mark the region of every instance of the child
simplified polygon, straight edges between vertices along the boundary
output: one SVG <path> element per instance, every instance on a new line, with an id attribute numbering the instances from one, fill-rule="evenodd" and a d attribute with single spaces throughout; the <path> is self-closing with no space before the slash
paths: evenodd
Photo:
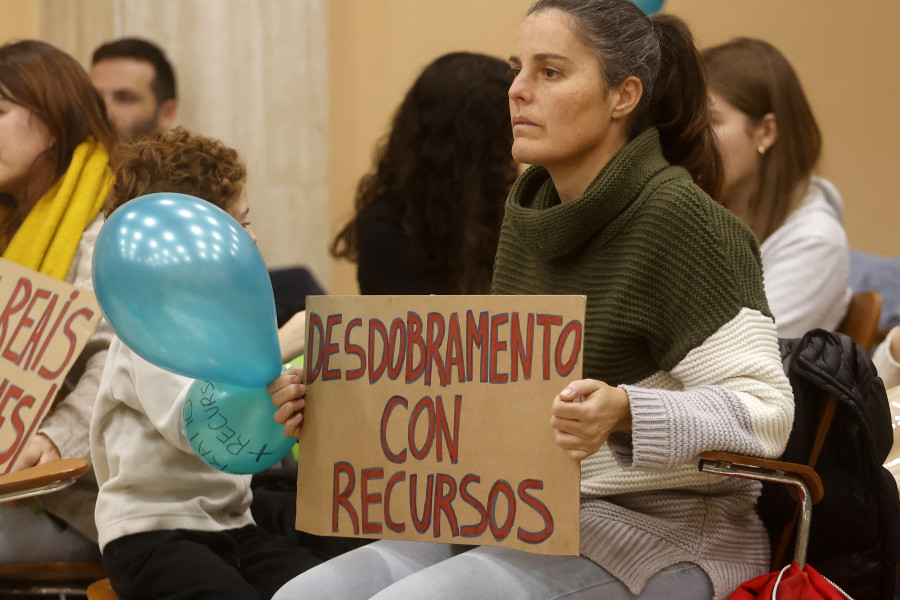
<path id="1" fill-rule="evenodd" d="M 100 490 L 95 513 L 104 565 L 114 588 L 122 600 L 175 598 L 268 599 L 288 579 L 323 561 L 306 548 L 292 543 L 285 536 L 265 531 L 255 524 L 250 511 L 250 476 L 229 474 L 215 470 L 195 455 L 183 433 L 180 403 L 193 381 L 145 362 L 116 338 L 111 345 L 91 422 L 90 447 Z M 119 148 L 112 161 L 116 181 L 105 206 L 106 216 L 132 198 L 155 192 L 178 192 L 202 198 L 227 211 L 256 239 L 249 227 L 245 166 L 235 151 L 212 139 L 194 135 L 181 128 Z M 281 397 L 300 397 L 299 370 L 295 369 L 268 386 Z"/>

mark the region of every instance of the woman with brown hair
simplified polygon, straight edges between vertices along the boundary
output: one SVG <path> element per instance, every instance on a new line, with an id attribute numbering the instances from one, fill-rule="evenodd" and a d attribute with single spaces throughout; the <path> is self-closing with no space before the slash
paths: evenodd
<path id="1" fill-rule="evenodd" d="M 841 196 L 831 183 L 812 174 L 820 155 L 821 134 L 796 73 L 783 55 L 769 43 L 757 39 L 739 38 L 705 50 L 702 54 L 708 73 L 714 125 L 725 163 L 725 205 L 750 227 L 759 241 L 764 274 L 766 295 L 781 337 L 799 337 L 812 328 L 836 329 L 845 313 L 852 293 L 849 286 L 849 257 L 846 236 L 842 225 L 843 207 Z"/>
<path id="2" fill-rule="evenodd" d="M 102 221 L 101 208 L 112 181 L 107 155 L 115 143 L 115 136 L 107 120 L 105 109 L 86 72 L 72 57 L 45 42 L 26 40 L 0 46 L 0 248 L 3 258 L 85 289 L 92 289 L 92 253 Z M 92 476 L 84 477 L 68 490 L 49 495 L 27 507 L 0 505 L 0 528 L 5 532 L 0 547 L 0 562 L 99 559 L 93 513 L 97 490 Z M 89 457 L 88 436 L 90 416 L 111 337 L 106 321 L 101 321 L 65 382 L 50 414 L 25 446 L 12 470 L 19 470 L 62 457 Z"/>
<path id="3" fill-rule="evenodd" d="M 512 157 L 532 166 L 520 175 L 507 200 L 493 276 L 491 294 L 576 294 L 586 296 L 582 380 L 570 382 L 555 398 L 533 398 L 547 405 L 556 444 L 580 465 L 580 556 L 549 556 L 500 547 L 465 547 L 421 541 L 381 540 L 331 560 L 294 579 L 274 597 L 278 600 L 301 598 L 472 598 L 661 599 L 706 600 L 725 597 L 742 582 L 768 571 L 770 541 L 754 508 L 760 484 L 712 477 L 697 471 L 697 454 L 711 449 L 774 457 L 782 453 L 793 420 L 792 392 L 782 369 L 773 319 L 766 305 L 755 238 L 729 211 L 717 203 L 721 165 L 710 121 L 703 67 L 686 23 L 670 15 L 645 16 L 630 0 L 537 0 L 522 23 L 509 61 L 514 77 L 508 95 L 514 138 Z M 497 415 L 496 428 L 508 426 L 504 415 Z"/>

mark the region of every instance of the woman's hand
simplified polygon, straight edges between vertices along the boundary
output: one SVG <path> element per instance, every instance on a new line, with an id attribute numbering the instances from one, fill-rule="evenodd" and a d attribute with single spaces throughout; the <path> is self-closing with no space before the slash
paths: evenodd
<path id="1" fill-rule="evenodd" d="M 296 358 L 305 352 L 305 339 L 306 311 L 301 311 L 294 314 L 278 331 L 278 335 L 282 358 L 282 362 L 286 363 Z"/>
<path id="2" fill-rule="evenodd" d="M 271 396 L 273 405 L 277 408 L 273 419 L 278 423 L 284 425 L 285 436 L 298 438 L 303 417 L 302 412 L 305 406 L 306 385 L 302 382 L 304 371 L 301 367 L 291 367 L 285 371 L 277 378 L 267 385 L 266 389 Z"/>
<path id="3" fill-rule="evenodd" d="M 44 434 L 39 433 L 29 438 L 22 452 L 12 468 L 11 473 L 52 461 L 60 459 L 61 455 L 59 450 L 52 440 Z"/>
<path id="4" fill-rule="evenodd" d="M 624 390 L 597 380 L 586 379 L 572 382 L 553 399 L 550 424 L 555 430 L 556 443 L 565 450 L 570 457 L 579 461 L 597 452 L 613 432 L 631 432 L 631 415 L 629 398 Z"/>

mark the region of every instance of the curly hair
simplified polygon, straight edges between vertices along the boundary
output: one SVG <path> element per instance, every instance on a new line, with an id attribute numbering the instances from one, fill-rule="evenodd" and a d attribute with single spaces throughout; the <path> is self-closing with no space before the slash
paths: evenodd
<path id="1" fill-rule="evenodd" d="M 516 165 L 511 156 L 512 136 L 507 93 L 511 80 L 509 66 L 505 61 L 483 54 L 456 52 L 439 57 L 424 69 L 395 113 L 391 130 L 377 145 L 373 169 L 359 181 L 355 198 L 355 215 L 336 236 L 330 249 L 333 256 L 357 262 L 359 255 L 357 229 L 360 214 L 368 207 L 379 202 L 389 203 L 399 208 L 411 258 L 427 270 L 439 274 L 453 293 L 488 293 L 505 200 L 517 174 Z"/>
<path id="2" fill-rule="evenodd" d="M 116 177 L 103 211 L 108 216 L 118 207 L 136 197 L 159 192 L 173 192 L 191 195 L 207 201 L 224 210 L 229 203 L 239 197 L 247 177 L 246 166 L 237 152 L 215 139 L 192 134 L 181 126 L 166 133 L 159 133 L 131 144 L 123 144 L 116 147 L 109 163 Z"/>

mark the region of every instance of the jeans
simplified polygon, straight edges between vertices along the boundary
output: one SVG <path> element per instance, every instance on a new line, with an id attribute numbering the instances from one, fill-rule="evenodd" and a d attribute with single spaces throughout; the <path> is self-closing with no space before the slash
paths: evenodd
<path id="1" fill-rule="evenodd" d="M 100 562 L 100 553 L 97 544 L 60 520 L 45 512 L 34 514 L 26 507 L 27 500 L 14 506 L 0 502 L 0 564 L 13 564 L 45 562 Z"/>
<path id="2" fill-rule="evenodd" d="M 491 546 L 471 548 L 437 543 L 381 540 L 330 560 L 289 581 L 273 596 L 273 600 L 324 599 L 398 599 L 491 600 L 547 600 L 564 598 L 568 600 L 665 600 L 710 600 L 713 596 L 712 582 L 698 566 L 688 563 L 675 564 L 655 575 L 638 595 L 632 594 L 625 585 L 601 567 L 585 558 L 576 556 L 550 556 Z"/>

